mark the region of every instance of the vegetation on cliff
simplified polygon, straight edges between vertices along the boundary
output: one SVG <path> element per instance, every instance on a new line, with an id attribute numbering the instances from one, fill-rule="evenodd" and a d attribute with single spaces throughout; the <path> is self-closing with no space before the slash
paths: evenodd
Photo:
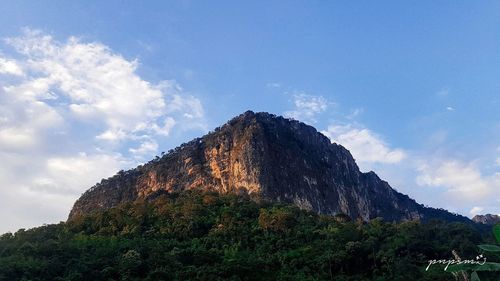
<path id="1" fill-rule="evenodd" d="M 475 245 L 486 242 L 480 233 L 467 224 L 432 221 L 424 223 L 413 222 L 389 223 L 376 219 L 369 222 L 351 221 L 346 215 L 326 216 L 301 210 L 294 206 L 267 202 L 256 202 L 242 196 L 192 191 L 161 195 L 153 201 L 138 201 L 122 204 L 110 209 L 75 217 L 68 222 L 5 234 L 0 237 L 0 280 L 230 280 L 454 280 L 453 274 L 443 271 L 444 266 L 435 265 L 425 272 L 429 259 L 451 259 L 451 251 L 455 250 L 464 258 L 474 258 L 480 252 Z M 496 280 L 494 276 L 482 272 L 481 280 Z"/>

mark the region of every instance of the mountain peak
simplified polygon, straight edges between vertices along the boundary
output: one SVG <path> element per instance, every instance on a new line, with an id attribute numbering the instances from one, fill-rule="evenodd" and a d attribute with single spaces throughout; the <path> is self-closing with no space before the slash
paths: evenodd
<path id="1" fill-rule="evenodd" d="M 499 223 L 500 223 L 500 215 L 486 214 L 484 215 L 475 215 L 472 220 L 477 223 L 479 223 L 489 225 L 493 225 Z"/>
<path id="2" fill-rule="evenodd" d="M 96 210 L 109 208 L 121 203 L 142 198 L 149 199 L 154 198 L 158 193 L 197 189 L 215 191 L 222 193 L 245 193 L 262 199 L 295 204 L 301 208 L 324 214 L 334 214 L 343 213 L 354 219 L 360 218 L 366 221 L 378 217 L 391 221 L 422 219 L 434 217 L 443 217 L 458 220 L 468 220 L 440 210 L 425 208 L 408 197 L 392 189 L 387 182 L 381 180 L 374 172 L 361 173 L 349 151 L 340 145 L 331 143 L 329 139 L 314 128 L 301 122 L 264 112 L 246 111 L 205 136 L 195 139 L 144 165 L 126 172 L 122 172 L 96 185 L 83 194 L 76 202 L 70 214 L 70 218 Z"/>

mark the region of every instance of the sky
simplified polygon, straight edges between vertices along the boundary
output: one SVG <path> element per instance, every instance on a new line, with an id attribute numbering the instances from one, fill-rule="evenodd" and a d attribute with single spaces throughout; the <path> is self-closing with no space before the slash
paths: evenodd
<path id="1" fill-rule="evenodd" d="M 442 208 L 470 217 L 484 213 L 500 214 L 500 15 L 500 3 L 496 1 L 449 1 L 4 1 L 0 3 L 0 155 L 0 233 L 65 220 L 75 200 L 93 184 L 123 169 L 132 168 L 195 137 L 200 136 L 246 110 L 264 111 L 304 121 L 350 150 L 363 172 L 374 171 L 395 188 L 425 205 Z"/>

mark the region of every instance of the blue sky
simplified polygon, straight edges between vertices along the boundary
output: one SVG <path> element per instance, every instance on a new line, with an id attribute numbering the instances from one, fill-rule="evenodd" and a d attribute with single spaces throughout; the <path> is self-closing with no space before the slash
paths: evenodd
<path id="1" fill-rule="evenodd" d="M 492 1 L 478 3 L 461 1 L 328 1 L 178 1 L 141 3 L 130 1 L 50 1 L 18 1 L 0 4 L 0 136 L 0 232 L 64 220 L 74 200 L 93 183 L 123 168 L 130 168 L 158 154 L 204 133 L 246 110 L 266 111 L 295 118 L 310 124 L 350 150 L 363 171 L 374 170 L 394 187 L 426 205 L 445 208 L 469 216 L 479 213 L 500 213 L 500 78 L 500 3 Z"/>

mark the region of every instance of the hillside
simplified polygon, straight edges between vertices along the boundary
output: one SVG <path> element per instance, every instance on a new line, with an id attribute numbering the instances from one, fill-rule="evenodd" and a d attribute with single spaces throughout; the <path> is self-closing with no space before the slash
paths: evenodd
<path id="1" fill-rule="evenodd" d="M 449 258 L 453 249 L 465 258 L 476 257 L 478 250 L 475 245 L 483 241 L 480 234 L 468 224 L 432 221 L 428 223 L 406 222 L 395 224 L 376 219 L 369 222 L 351 221 L 344 215 L 327 216 L 301 210 L 293 205 L 267 202 L 257 202 L 245 196 L 196 191 L 183 191 L 160 195 L 153 201 L 140 200 L 121 204 L 111 208 L 79 216 L 68 222 L 0 235 L 0 281 L 27 280 L 156 280 L 350 280 L 354 281 L 383 280 L 454 280 L 453 275 L 443 270 L 443 266 L 435 265 L 428 271 L 424 271 L 430 259 Z M 497 275 L 481 272 L 481 280 L 496 280 Z"/>

